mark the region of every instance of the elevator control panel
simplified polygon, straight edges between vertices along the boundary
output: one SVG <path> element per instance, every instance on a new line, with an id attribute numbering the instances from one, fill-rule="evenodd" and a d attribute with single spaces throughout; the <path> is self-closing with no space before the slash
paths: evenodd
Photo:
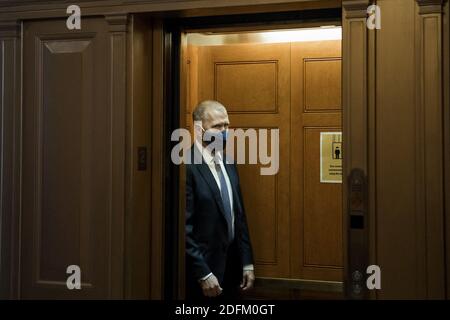
<path id="1" fill-rule="evenodd" d="M 367 196 L 367 180 L 363 170 L 359 169 L 353 169 L 350 174 L 348 181 L 348 214 L 347 218 L 348 224 L 348 273 L 346 279 L 346 289 L 347 297 L 354 299 L 363 299 L 367 298 L 368 290 L 366 284 L 367 275 L 366 274 L 366 269 L 368 265 L 368 254 L 369 250 L 368 245 Z"/>

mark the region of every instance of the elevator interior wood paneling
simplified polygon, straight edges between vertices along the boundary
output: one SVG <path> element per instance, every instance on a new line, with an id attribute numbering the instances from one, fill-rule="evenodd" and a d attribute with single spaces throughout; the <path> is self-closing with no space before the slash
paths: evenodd
<path id="1" fill-rule="evenodd" d="M 238 165 L 245 206 L 248 216 L 250 233 L 255 253 L 255 271 L 257 278 L 343 281 L 343 254 L 342 183 L 320 183 L 320 132 L 341 132 L 341 40 L 323 41 L 268 43 L 241 43 L 214 45 L 206 43 L 187 43 L 186 52 L 184 56 L 186 89 L 186 127 L 192 127 L 191 111 L 200 100 L 213 99 L 220 101 L 227 107 L 232 128 L 280 129 L 280 171 L 275 175 L 260 175 L 260 164 Z M 239 36 L 245 40 L 247 34 Z"/>

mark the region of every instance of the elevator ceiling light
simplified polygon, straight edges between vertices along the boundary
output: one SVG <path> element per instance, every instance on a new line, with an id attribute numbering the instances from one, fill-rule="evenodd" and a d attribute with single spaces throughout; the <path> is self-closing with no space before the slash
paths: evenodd
<path id="1" fill-rule="evenodd" d="M 333 40 L 341 40 L 342 38 L 341 27 L 334 27 L 326 28 L 320 27 L 322 28 L 304 29 L 294 30 L 265 32 L 261 33 L 262 38 L 264 43 L 271 43 L 294 42 L 318 41 Z"/>
<path id="2" fill-rule="evenodd" d="M 342 40 L 342 28 L 338 26 L 320 26 L 322 27 L 284 30 L 278 30 L 258 32 L 224 33 L 225 34 L 209 33 L 188 33 L 188 43 L 194 45 L 203 46 L 235 44 L 252 43 L 275 43 L 296 42 L 315 41 L 338 40 Z"/>

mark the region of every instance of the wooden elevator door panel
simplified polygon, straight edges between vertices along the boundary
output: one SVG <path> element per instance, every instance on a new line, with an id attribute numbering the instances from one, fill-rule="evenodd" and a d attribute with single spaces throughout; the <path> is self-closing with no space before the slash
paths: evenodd
<path id="1" fill-rule="evenodd" d="M 199 47 L 198 58 L 198 101 L 213 99 L 220 101 L 227 107 L 232 128 L 279 129 L 280 141 L 280 156 L 281 162 L 278 175 L 260 175 L 260 165 L 250 164 L 238 165 L 242 190 L 248 219 L 249 228 L 255 255 L 255 264 L 256 276 L 273 277 L 289 277 L 289 271 L 289 160 L 290 76 L 290 44 L 267 44 L 261 45 L 240 44 L 238 45 Z"/>
<path id="2" fill-rule="evenodd" d="M 320 182 L 320 133 L 341 131 L 341 41 L 322 41 L 318 42 L 292 43 L 291 60 L 291 106 L 292 110 L 291 151 L 291 255 L 291 277 L 318 280 L 342 281 L 343 256 L 342 191 L 342 183 L 326 183 Z"/>

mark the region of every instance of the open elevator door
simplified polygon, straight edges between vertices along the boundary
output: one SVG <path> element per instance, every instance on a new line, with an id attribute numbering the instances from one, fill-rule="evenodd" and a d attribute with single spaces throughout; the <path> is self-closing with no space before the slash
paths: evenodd
<path id="1" fill-rule="evenodd" d="M 180 67 L 180 125 L 192 131 L 192 111 L 199 102 L 208 99 L 218 100 L 227 107 L 232 128 L 250 129 L 279 129 L 279 169 L 276 175 L 260 175 L 261 164 L 248 164 L 238 165 L 244 201 L 255 257 L 255 273 L 257 278 L 254 289 L 245 296 L 251 298 L 295 299 L 302 298 L 343 298 L 343 241 L 344 229 L 342 213 L 342 167 L 341 86 L 341 30 L 338 19 L 332 22 L 300 24 L 281 28 L 274 25 L 272 30 L 231 27 L 216 29 L 186 30 L 181 34 Z M 184 194 L 184 180 L 182 172 L 180 190 Z M 341 151 L 336 162 L 336 146 Z M 329 176 L 334 169 L 334 177 Z"/>

